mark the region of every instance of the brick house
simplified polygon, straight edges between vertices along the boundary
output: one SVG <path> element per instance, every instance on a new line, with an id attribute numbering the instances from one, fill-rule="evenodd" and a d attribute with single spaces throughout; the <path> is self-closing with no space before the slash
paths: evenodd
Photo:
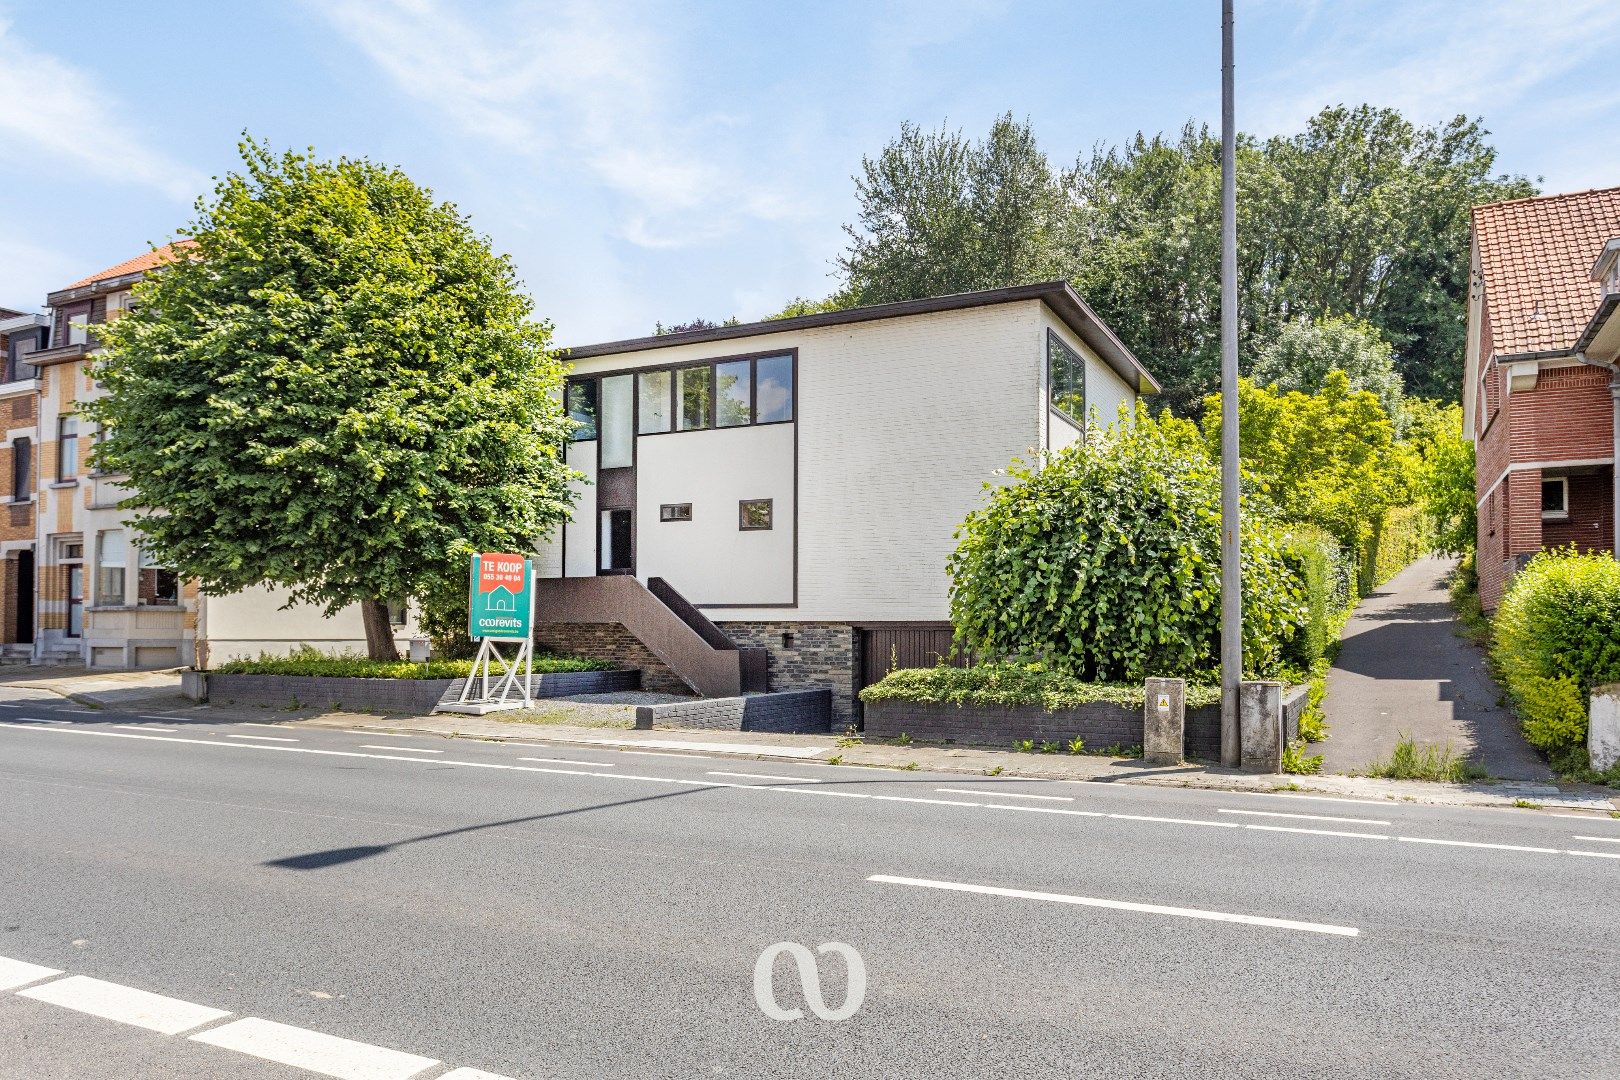
<path id="1" fill-rule="evenodd" d="M 1613 551 L 1616 532 L 1615 464 L 1620 385 L 1612 354 L 1620 351 L 1620 325 L 1604 333 L 1616 300 L 1615 256 L 1620 249 L 1620 187 L 1483 204 L 1472 211 L 1471 273 L 1464 394 L 1465 424 L 1476 446 L 1477 556 L 1481 600 L 1488 611 L 1496 607 L 1512 574 L 1539 549 L 1572 544 L 1585 551 Z"/>
<path id="2" fill-rule="evenodd" d="M 0 515 L 0 657 L 16 660 L 30 659 L 34 637 L 34 613 L 36 542 L 36 484 L 38 384 L 35 370 L 25 359 L 49 345 L 50 321 L 43 315 L 0 309 L 0 486 L 0 502 L 5 503 Z"/>

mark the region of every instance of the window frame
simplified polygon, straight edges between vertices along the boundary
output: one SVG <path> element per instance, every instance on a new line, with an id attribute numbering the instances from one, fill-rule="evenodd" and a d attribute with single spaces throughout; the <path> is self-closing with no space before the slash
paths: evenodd
<path id="1" fill-rule="evenodd" d="M 740 532 L 774 531 L 774 498 L 739 499 L 738 519 Z M 764 505 L 766 514 L 766 523 L 762 525 L 752 525 L 748 523 L 748 506 Z"/>
<path id="2" fill-rule="evenodd" d="M 1569 495 L 1569 476 L 1543 476 L 1541 480 L 1541 518 L 1545 521 L 1561 521 L 1568 520 L 1570 516 Z M 1547 485 L 1556 483 L 1561 491 L 1561 507 L 1553 510 L 1547 509 L 1546 503 Z"/>
<path id="3" fill-rule="evenodd" d="M 78 441 L 80 437 L 79 426 L 79 419 L 76 413 L 63 413 L 57 417 L 57 447 L 58 451 L 56 483 L 76 482 L 79 478 L 80 459 Z M 68 459 L 65 449 L 71 440 L 73 450 L 71 472 L 67 468 Z M 73 425 L 71 434 L 66 430 L 69 424 Z"/>
<path id="4" fill-rule="evenodd" d="M 1049 412 L 1057 414 L 1076 428 L 1084 435 L 1087 422 L 1086 413 L 1088 405 L 1088 373 L 1085 353 L 1073 348 L 1054 328 L 1047 326 L 1046 347 L 1043 358 L 1043 365 L 1045 369 L 1046 401 Z M 1053 354 L 1058 348 L 1074 358 L 1080 374 L 1079 383 L 1082 415 L 1078 418 L 1057 403 L 1057 387 Z"/>
<path id="5" fill-rule="evenodd" d="M 92 602 L 94 606 L 117 608 L 131 606 L 129 598 L 129 578 L 130 544 L 127 530 L 121 529 L 98 530 L 95 539 L 95 558 Z M 114 565 L 107 561 L 107 542 L 109 537 L 117 537 L 121 548 L 118 562 Z M 106 585 L 106 575 L 109 570 L 116 570 L 118 574 L 118 587 L 116 597 L 110 595 Z"/>
<path id="6" fill-rule="evenodd" d="M 14 503 L 30 503 L 34 497 L 33 464 L 33 440 L 27 436 L 18 436 L 12 440 L 12 496 L 10 501 Z"/>
<path id="7" fill-rule="evenodd" d="M 659 510 L 659 523 L 672 523 L 691 522 L 693 518 L 693 505 L 689 503 L 683 503 L 661 504 Z"/>
<path id="8" fill-rule="evenodd" d="M 632 396 L 634 400 L 633 438 L 792 424 L 797 422 L 799 357 L 797 347 L 750 353 L 714 357 L 678 363 L 613 369 L 569 376 L 565 383 L 564 402 L 567 409 L 569 386 L 589 384 L 588 392 L 594 405 L 594 432 L 588 437 L 571 432 L 570 442 L 600 441 L 601 435 L 601 381 L 626 374 L 635 376 Z M 759 420 L 757 392 L 759 361 L 787 357 L 791 400 L 786 419 L 763 421 Z M 747 422 L 724 426 L 719 425 L 719 365 L 748 362 L 749 393 Z M 664 430 L 641 431 L 641 375 L 668 373 L 670 427 Z M 703 426 L 683 426 L 685 414 L 680 392 L 681 372 L 706 368 L 708 384 Z"/>

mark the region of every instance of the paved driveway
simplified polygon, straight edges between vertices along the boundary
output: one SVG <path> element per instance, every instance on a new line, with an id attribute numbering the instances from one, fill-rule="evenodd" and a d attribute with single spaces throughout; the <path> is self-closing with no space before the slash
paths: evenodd
<path id="1" fill-rule="evenodd" d="M 1331 737 L 1314 749 L 1324 755 L 1327 772 L 1356 773 L 1388 757 L 1401 734 L 1411 735 L 1419 744 L 1449 745 L 1457 752 L 1481 762 L 1492 776 L 1514 779 L 1548 779 L 1552 775 L 1546 764 L 1523 739 L 1514 715 L 1499 703 L 1500 693 L 1487 671 L 1482 651 L 1457 634 L 1447 582 L 1456 560 L 1425 557 L 1412 564 L 1362 602 L 1345 628 L 1340 656 L 1328 677 L 1325 710 Z"/>

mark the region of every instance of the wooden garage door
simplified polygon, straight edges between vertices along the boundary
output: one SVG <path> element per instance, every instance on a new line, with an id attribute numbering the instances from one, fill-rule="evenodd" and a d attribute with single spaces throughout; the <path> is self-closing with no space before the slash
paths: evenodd
<path id="1" fill-rule="evenodd" d="M 943 657 L 947 663 L 963 664 L 962 659 L 952 659 L 952 632 L 948 623 L 931 624 L 896 624 L 891 626 L 875 625 L 862 628 L 862 687 L 879 681 L 892 669 L 934 667 Z"/>

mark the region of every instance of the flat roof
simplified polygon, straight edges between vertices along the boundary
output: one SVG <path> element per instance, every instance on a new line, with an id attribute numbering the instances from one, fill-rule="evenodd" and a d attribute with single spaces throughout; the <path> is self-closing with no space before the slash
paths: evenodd
<path id="1" fill-rule="evenodd" d="M 1041 300 L 1139 394 L 1159 393 L 1161 385 L 1067 282 L 1059 280 L 884 304 L 601 343 L 563 349 L 566 357 L 581 359 L 701 343 L 785 333 L 885 319 L 914 316 L 1032 300 Z"/>

